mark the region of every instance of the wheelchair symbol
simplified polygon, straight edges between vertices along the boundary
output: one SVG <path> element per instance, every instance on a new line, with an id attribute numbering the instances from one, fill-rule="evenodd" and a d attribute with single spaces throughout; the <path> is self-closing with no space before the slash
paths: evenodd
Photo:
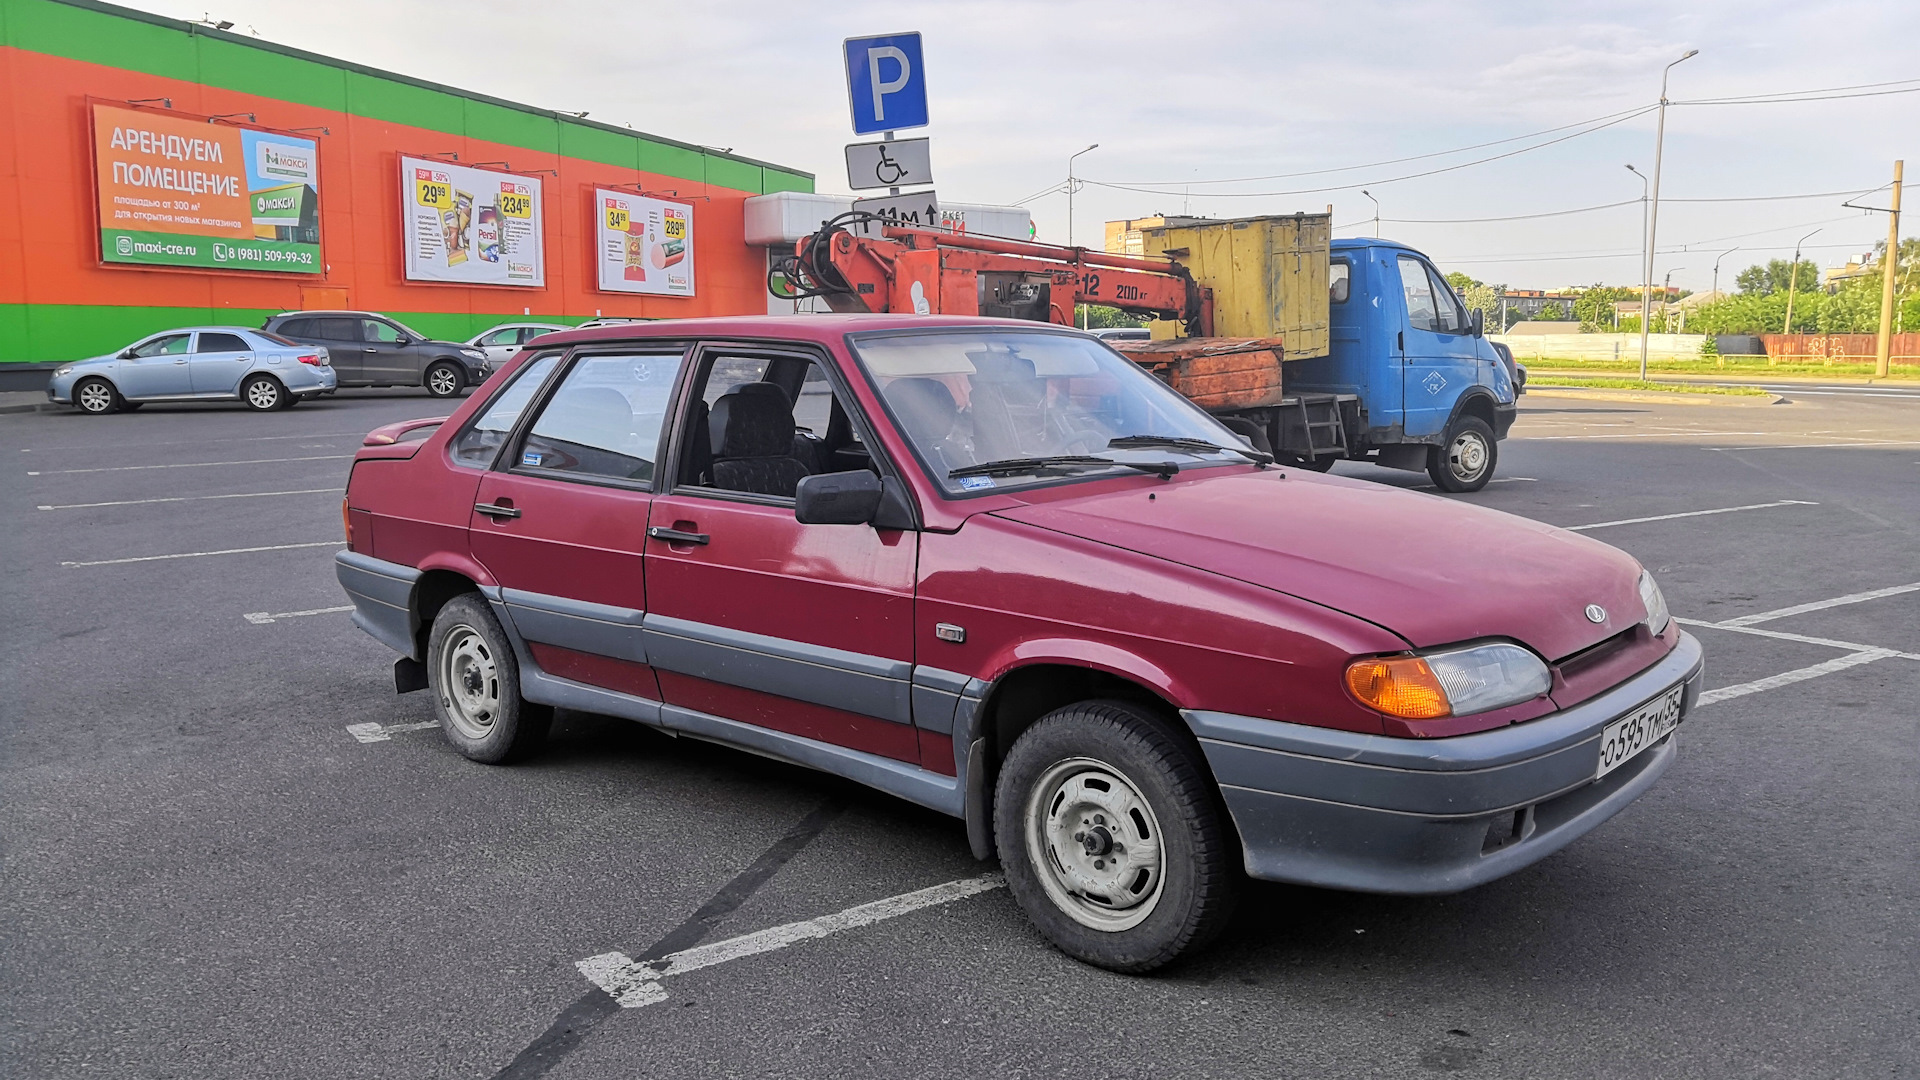
<path id="1" fill-rule="evenodd" d="M 901 178 L 906 175 L 907 170 L 896 161 L 888 156 L 886 148 L 882 146 L 879 151 L 879 156 L 875 170 L 876 178 L 882 185 L 891 186 L 898 184 Z"/>

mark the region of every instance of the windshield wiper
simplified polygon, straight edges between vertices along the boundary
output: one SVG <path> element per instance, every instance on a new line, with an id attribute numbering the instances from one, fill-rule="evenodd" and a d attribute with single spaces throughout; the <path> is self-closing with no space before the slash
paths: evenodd
<path id="1" fill-rule="evenodd" d="M 1108 447 L 1112 449 L 1126 449 L 1152 447 L 1161 447 L 1199 452 L 1227 452 L 1240 454 L 1259 464 L 1268 464 L 1274 460 L 1273 456 L 1257 450 L 1235 446 L 1224 446 L 1196 438 L 1144 434 L 1119 437 L 1109 441 Z"/>
<path id="2" fill-rule="evenodd" d="M 1179 471 L 1178 464 L 1170 461 L 1158 462 L 1125 462 L 1099 456 L 1070 454 L 1006 459 L 975 464 L 954 469 L 947 474 L 950 480 L 970 476 L 1004 475 L 1080 466 L 1124 467 L 1157 474 L 1166 479 Z"/>

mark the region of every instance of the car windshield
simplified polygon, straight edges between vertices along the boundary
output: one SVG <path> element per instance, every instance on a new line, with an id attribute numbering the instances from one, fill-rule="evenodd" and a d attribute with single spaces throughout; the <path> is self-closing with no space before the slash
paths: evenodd
<path id="1" fill-rule="evenodd" d="M 298 346 L 297 342 L 270 331 L 261 330 L 249 331 L 249 332 L 274 343 L 285 346 Z"/>
<path id="2" fill-rule="evenodd" d="M 1186 467 L 1247 461 L 1243 442 L 1211 417 L 1139 367 L 1092 338 L 1074 333 L 967 328 L 948 331 L 864 334 L 853 338 L 854 352 L 929 474 L 951 494 L 1056 481 L 1064 474 L 1079 477 L 1107 476 L 1148 463 Z"/>

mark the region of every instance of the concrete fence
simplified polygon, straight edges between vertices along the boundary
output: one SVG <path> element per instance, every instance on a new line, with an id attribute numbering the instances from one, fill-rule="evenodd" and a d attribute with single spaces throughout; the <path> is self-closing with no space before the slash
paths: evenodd
<path id="1" fill-rule="evenodd" d="M 1774 334 L 1761 335 L 1769 360 L 1799 363 L 1873 363 L 1877 357 L 1877 334 Z M 1920 333 L 1892 334 L 1891 363 L 1901 365 L 1920 365 Z"/>
<path id="2" fill-rule="evenodd" d="M 1641 338 L 1636 334 L 1569 334 L 1491 335 L 1489 339 L 1507 344 L 1519 362 L 1545 360 L 1594 361 L 1638 361 Z M 1705 335 L 1691 334 L 1650 334 L 1648 341 L 1649 359 L 1666 360 L 1698 360 Z"/>

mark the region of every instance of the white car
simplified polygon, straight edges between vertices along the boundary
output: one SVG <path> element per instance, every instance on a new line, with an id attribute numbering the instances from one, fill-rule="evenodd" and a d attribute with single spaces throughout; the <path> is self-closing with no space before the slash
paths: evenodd
<path id="1" fill-rule="evenodd" d="M 498 325 L 472 338 L 467 344 L 479 348 L 486 353 L 488 369 L 495 369 L 518 352 L 528 342 L 544 334 L 572 328 L 564 325 L 528 322 L 517 322 Z"/>

